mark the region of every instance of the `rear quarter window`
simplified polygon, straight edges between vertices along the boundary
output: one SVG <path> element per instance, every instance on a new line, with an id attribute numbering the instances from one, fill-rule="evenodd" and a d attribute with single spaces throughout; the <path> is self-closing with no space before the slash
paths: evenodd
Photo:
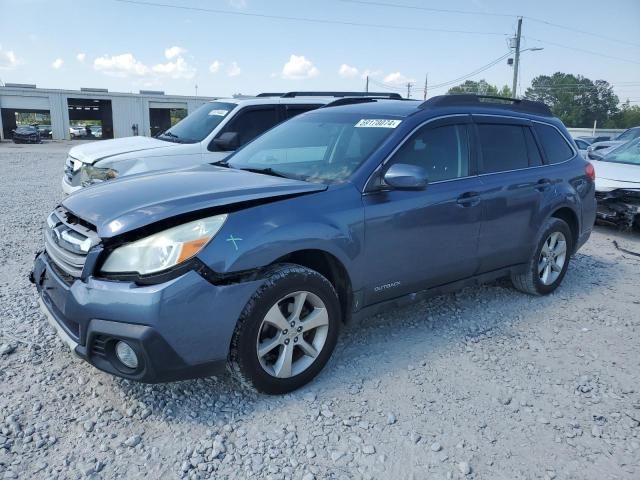
<path id="1" fill-rule="evenodd" d="M 515 170 L 529 167 L 529 151 L 526 140 L 524 127 L 519 125 L 497 124 L 478 124 L 478 131 L 482 158 L 480 172 L 484 174 Z"/>
<path id="2" fill-rule="evenodd" d="M 557 129 L 552 126 L 536 123 L 534 127 L 545 154 L 548 163 L 553 164 L 563 162 L 572 158 L 574 154 L 573 150 L 563 135 L 561 135 Z"/>

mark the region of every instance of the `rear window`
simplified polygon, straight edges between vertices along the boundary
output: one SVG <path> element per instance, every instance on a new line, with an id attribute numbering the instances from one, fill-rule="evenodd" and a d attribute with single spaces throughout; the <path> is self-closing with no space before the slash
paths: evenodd
<path id="1" fill-rule="evenodd" d="M 548 163 L 554 164 L 566 161 L 573 157 L 574 153 L 565 138 L 561 135 L 557 129 L 552 126 L 536 123 L 534 127 L 546 156 Z"/>
<path id="2" fill-rule="evenodd" d="M 481 145 L 482 163 L 480 173 L 492 173 L 527 168 L 529 165 L 529 158 L 527 142 L 525 135 L 525 128 L 518 125 L 484 124 L 478 124 L 478 131 Z"/>

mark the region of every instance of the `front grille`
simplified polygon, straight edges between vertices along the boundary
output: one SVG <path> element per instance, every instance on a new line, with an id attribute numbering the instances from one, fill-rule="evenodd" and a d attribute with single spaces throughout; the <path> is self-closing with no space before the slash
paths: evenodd
<path id="1" fill-rule="evenodd" d="M 80 169 L 81 163 L 80 161 L 68 155 L 65 162 L 64 174 L 69 184 L 71 184 L 73 180 L 74 174 Z"/>
<path id="2" fill-rule="evenodd" d="M 94 230 L 90 229 L 87 225 L 79 222 L 74 216 L 70 214 L 62 207 L 58 207 L 47 219 L 47 226 L 45 230 L 45 249 L 48 255 L 58 268 L 72 277 L 76 278 L 80 277 L 85 263 L 87 254 L 91 248 L 99 243 L 99 238 Z"/>

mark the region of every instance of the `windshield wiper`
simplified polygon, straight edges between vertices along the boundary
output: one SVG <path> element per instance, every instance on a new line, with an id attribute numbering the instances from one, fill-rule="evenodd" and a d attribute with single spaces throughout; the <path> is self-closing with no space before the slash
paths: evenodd
<path id="1" fill-rule="evenodd" d="M 164 137 L 165 140 L 177 143 L 183 143 L 179 136 L 169 131 L 165 131 L 167 132 L 164 132 L 158 136 L 159 138 Z"/>
<path id="2" fill-rule="evenodd" d="M 211 165 L 225 167 L 229 167 L 228 160 L 229 159 L 223 159 L 211 163 Z"/>
<path id="3" fill-rule="evenodd" d="M 291 178 L 283 173 L 276 171 L 269 167 L 264 167 L 266 168 L 238 168 L 241 170 L 256 173 L 269 175 L 284 178 Z"/>

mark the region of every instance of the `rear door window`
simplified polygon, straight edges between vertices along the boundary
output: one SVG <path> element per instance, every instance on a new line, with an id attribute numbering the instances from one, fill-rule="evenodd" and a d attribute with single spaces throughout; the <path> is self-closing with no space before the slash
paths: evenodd
<path id="1" fill-rule="evenodd" d="M 525 135 L 525 127 L 519 125 L 499 124 L 482 123 L 477 125 L 480 144 L 481 158 L 480 173 L 484 174 L 515 170 L 529 167 L 529 150 L 531 147 L 527 145 L 527 139 Z"/>
<path id="2" fill-rule="evenodd" d="M 278 123 L 276 107 L 273 106 L 262 108 L 250 108 L 244 111 L 241 111 L 233 118 L 229 122 L 218 135 L 227 132 L 234 132 L 238 133 L 238 138 L 240 146 L 244 145 L 271 128 Z M 215 143 L 212 142 L 211 148 L 216 149 Z"/>
<path id="3" fill-rule="evenodd" d="M 563 162 L 573 157 L 574 153 L 566 139 L 559 132 L 556 128 L 546 124 L 535 123 L 534 126 L 537 135 L 541 143 L 548 163 L 553 164 Z"/>
<path id="4" fill-rule="evenodd" d="M 315 109 L 321 106 L 320 104 L 296 104 L 292 105 L 284 105 L 285 113 L 285 119 L 289 119 L 294 117 L 298 115 Z"/>

